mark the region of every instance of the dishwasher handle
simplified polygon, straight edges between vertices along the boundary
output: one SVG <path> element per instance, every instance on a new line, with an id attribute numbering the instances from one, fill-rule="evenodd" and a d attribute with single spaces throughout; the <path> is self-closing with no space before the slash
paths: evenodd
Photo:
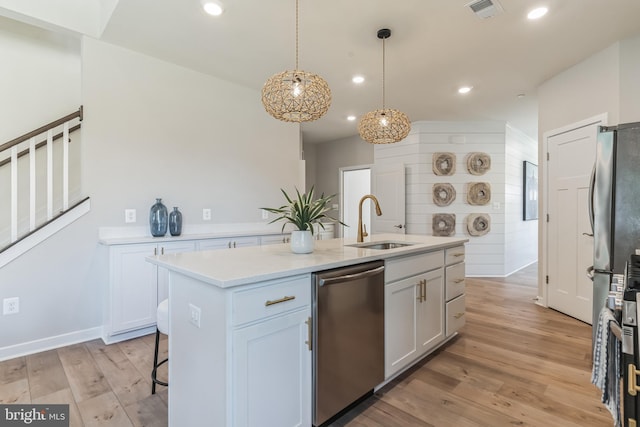
<path id="1" fill-rule="evenodd" d="M 373 269 L 351 274 L 327 278 L 321 278 L 319 281 L 319 286 L 329 285 L 338 282 L 345 282 L 355 280 L 372 276 L 380 273 L 384 271 L 384 265 Z"/>

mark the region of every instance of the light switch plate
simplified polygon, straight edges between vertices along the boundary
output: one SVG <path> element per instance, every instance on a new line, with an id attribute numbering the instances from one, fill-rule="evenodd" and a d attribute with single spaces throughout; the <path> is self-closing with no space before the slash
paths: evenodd
<path id="1" fill-rule="evenodd" d="M 190 320 L 189 318 L 190 323 L 197 327 L 198 328 L 200 328 L 201 314 L 201 308 L 192 304 L 189 304 L 190 312 Z"/>
<path id="2" fill-rule="evenodd" d="M 266 210 L 263 209 L 261 210 L 262 214 L 262 219 L 266 220 L 267 219 L 269 218 L 269 212 Z"/>
<path id="3" fill-rule="evenodd" d="M 136 218 L 136 209 L 125 209 L 125 223 L 135 223 L 137 219 Z"/>
<path id="4" fill-rule="evenodd" d="M 203 220 L 208 221 L 212 220 L 211 219 L 211 209 L 209 208 L 204 208 L 203 211 Z"/>

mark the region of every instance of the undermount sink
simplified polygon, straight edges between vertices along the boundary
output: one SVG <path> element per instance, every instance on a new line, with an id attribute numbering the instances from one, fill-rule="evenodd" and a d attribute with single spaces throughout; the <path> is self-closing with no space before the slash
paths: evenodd
<path id="1" fill-rule="evenodd" d="M 366 249 L 371 249 L 384 250 L 397 248 L 414 245 L 414 243 L 401 242 L 387 241 L 383 241 L 381 242 L 377 242 L 361 243 L 346 245 L 347 246 Z"/>

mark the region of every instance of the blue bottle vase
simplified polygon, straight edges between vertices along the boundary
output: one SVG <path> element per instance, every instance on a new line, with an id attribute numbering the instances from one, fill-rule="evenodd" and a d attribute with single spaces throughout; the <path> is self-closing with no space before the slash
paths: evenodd
<path id="1" fill-rule="evenodd" d="M 153 237 L 161 237 L 165 235 L 167 231 L 168 227 L 168 212 L 166 206 L 162 202 L 160 198 L 157 198 L 155 204 L 151 206 L 150 211 L 149 219 L 150 225 L 150 230 Z"/>
<path id="2" fill-rule="evenodd" d="M 181 234 L 182 226 L 182 213 L 178 209 L 178 207 L 174 207 L 172 212 L 169 215 L 169 231 L 172 236 L 178 236 Z"/>

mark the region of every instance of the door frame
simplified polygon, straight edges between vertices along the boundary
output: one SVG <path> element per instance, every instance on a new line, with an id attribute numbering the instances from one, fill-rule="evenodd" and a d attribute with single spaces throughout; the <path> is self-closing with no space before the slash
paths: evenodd
<path id="1" fill-rule="evenodd" d="M 367 169 L 371 171 L 373 166 L 372 164 L 364 164 L 366 165 L 361 165 L 342 167 L 339 168 L 339 189 L 340 193 L 339 198 L 339 219 L 344 222 L 344 173 L 346 172 Z M 343 238 L 344 236 L 344 227 L 338 227 L 338 236 L 336 237 Z"/>
<path id="2" fill-rule="evenodd" d="M 539 236 L 538 257 L 539 261 L 538 270 L 538 295 L 535 303 L 544 307 L 548 307 L 548 290 L 549 284 L 547 283 L 548 269 L 548 246 L 549 242 L 547 217 L 549 205 L 549 170 L 548 165 L 549 141 L 552 137 L 578 129 L 599 123 L 604 126 L 608 125 L 608 113 L 605 112 L 543 133 L 542 144 L 543 151 L 540 159 L 544 160 L 538 163 L 543 169 L 539 175 L 545 181 L 539 186 L 544 190 L 544 194 L 539 199 L 539 210 L 544 216 L 539 223 Z"/>

